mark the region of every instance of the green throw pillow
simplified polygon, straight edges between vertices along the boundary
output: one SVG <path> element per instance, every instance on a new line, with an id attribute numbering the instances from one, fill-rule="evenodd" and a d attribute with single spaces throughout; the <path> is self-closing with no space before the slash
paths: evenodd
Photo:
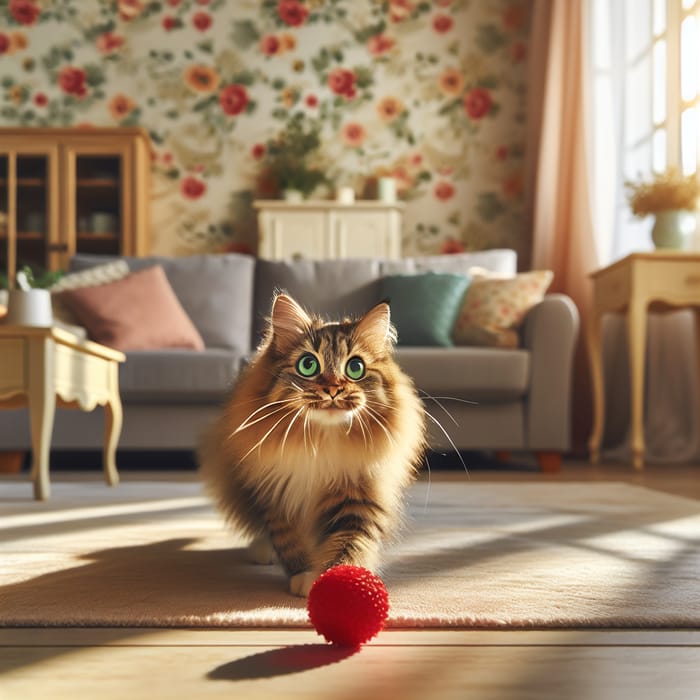
<path id="1" fill-rule="evenodd" d="M 383 296 L 389 300 L 391 305 L 391 319 L 398 332 L 398 344 L 412 346 L 452 346 L 452 330 L 462 305 L 464 296 L 471 280 L 467 275 L 440 273 L 426 273 L 424 274 L 387 276 L 382 281 Z"/>

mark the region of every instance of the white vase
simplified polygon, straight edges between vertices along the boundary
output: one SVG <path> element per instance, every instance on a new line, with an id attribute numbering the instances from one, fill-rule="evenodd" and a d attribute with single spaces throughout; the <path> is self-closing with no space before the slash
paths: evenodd
<path id="1" fill-rule="evenodd" d="M 9 291 L 8 300 L 8 311 L 4 322 L 8 324 L 42 327 L 50 327 L 53 321 L 50 291 L 43 289 L 37 289 L 23 290 L 15 289 Z"/>
<path id="2" fill-rule="evenodd" d="M 652 230 L 652 241 L 657 249 L 686 249 L 691 246 L 697 223 L 696 213 L 688 210 L 666 210 L 657 212 Z"/>

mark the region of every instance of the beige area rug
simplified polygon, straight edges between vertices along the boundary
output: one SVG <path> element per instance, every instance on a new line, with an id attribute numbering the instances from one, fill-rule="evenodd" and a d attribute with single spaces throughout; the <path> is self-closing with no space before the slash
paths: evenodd
<path id="1" fill-rule="evenodd" d="M 401 543 L 389 550 L 383 575 L 391 596 L 389 627 L 566 628 L 597 627 L 700 627 L 700 502 L 620 483 L 471 483 L 467 480 L 416 485 L 410 493 L 410 518 Z M 296 627 L 309 625 L 303 601 L 289 595 L 279 567 L 249 564 L 241 541 L 226 529 L 194 482 L 127 481 L 112 490 L 98 482 L 53 483 L 53 498 L 45 504 L 32 501 L 29 483 L 0 482 L 0 626 Z"/>

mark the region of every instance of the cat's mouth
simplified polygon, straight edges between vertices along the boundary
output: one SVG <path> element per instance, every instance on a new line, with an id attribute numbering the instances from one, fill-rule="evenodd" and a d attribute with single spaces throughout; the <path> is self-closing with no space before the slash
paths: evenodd
<path id="1" fill-rule="evenodd" d="M 345 401 L 342 405 L 337 402 L 319 402 L 310 409 L 310 419 L 326 425 L 335 425 L 347 423 L 351 419 L 356 407 L 348 405 Z"/>

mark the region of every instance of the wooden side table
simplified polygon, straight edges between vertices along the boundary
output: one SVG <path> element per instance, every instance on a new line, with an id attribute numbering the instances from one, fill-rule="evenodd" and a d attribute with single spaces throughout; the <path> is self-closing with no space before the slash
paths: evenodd
<path id="1" fill-rule="evenodd" d="M 599 462 L 604 422 L 604 389 L 601 342 L 601 323 L 603 314 L 609 312 L 626 312 L 629 344 L 631 427 L 631 443 L 634 468 L 643 468 L 645 447 L 643 427 L 644 393 L 644 369 L 646 345 L 646 318 L 648 309 L 664 311 L 677 308 L 695 307 L 695 324 L 698 352 L 698 374 L 700 378 L 700 254 L 695 253 L 658 251 L 651 253 L 635 253 L 591 274 L 593 285 L 593 303 L 588 326 L 588 338 L 593 390 L 593 426 L 589 444 L 591 462 Z"/>
<path id="2" fill-rule="evenodd" d="M 123 353 L 90 341 L 80 341 L 73 335 L 61 329 L 5 325 L 0 325 L 0 408 L 29 407 L 33 459 L 31 475 L 36 499 L 45 500 L 50 497 L 49 454 L 56 406 L 91 411 L 98 405 L 105 406 L 106 423 L 103 462 L 105 477 L 108 484 L 115 485 L 119 480 L 116 464 L 115 455 L 122 424 L 122 408 L 118 384 L 118 363 L 126 360 Z"/>

